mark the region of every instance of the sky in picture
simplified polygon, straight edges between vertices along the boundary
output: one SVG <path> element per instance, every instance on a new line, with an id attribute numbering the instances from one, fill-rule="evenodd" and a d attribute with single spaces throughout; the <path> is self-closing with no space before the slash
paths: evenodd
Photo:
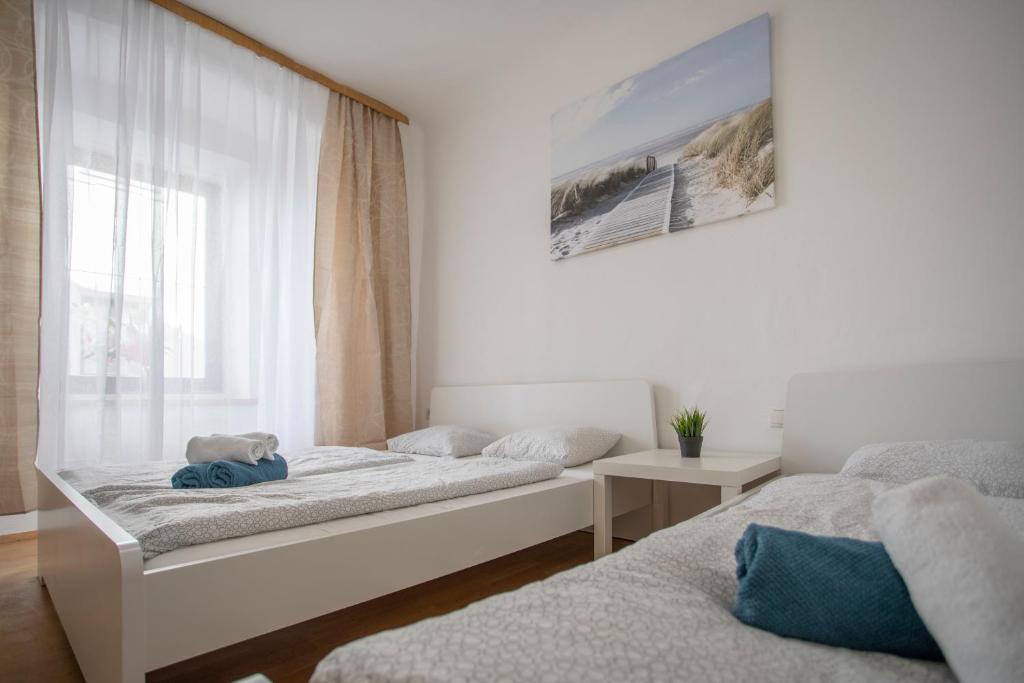
<path id="1" fill-rule="evenodd" d="M 575 102 L 552 116 L 553 140 L 552 178 L 646 142 L 695 125 L 768 98 L 771 94 L 769 16 L 765 14 L 665 61 L 650 69 Z"/>

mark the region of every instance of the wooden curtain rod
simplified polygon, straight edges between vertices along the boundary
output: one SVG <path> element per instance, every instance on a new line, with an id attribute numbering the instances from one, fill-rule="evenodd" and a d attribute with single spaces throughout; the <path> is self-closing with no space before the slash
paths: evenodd
<path id="1" fill-rule="evenodd" d="M 155 4 L 203 28 L 211 31 L 227 39 L 232 42 L 322 85 L 329 89 L 363 104 L 401 123 L 409 124 L 409 119 L 405 114 L 371 97 L 333 80 L 323 74 L 297 62 L 280 52 L 224 24 L 219 21 L 176 0 L 149 0 Z"/>

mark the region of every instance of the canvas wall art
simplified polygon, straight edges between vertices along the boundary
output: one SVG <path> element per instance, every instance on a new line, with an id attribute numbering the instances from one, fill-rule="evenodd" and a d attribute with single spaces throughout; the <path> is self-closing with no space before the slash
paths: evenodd
<path id="1" fill-rule="evenodd" d="M 773 207 L 775 174 L 772 117 L 769 17 L 767 13 L 627 79 L 565 107 L 552 116 L 551 257 L 556 260 L 638 239 L 677 231 Z"/>

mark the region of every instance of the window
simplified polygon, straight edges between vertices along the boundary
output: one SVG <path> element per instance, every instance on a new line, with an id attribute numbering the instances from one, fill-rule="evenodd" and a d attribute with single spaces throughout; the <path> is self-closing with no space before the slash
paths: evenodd
<path id="1" fill-rule="evenodd" d="M 71 221 L 69 372 L 72 392 L 137 392 L 145 380 L 159 373 L 171 391 L 219 391 L 219 377 L 210 369 L 218 367 L 219 344 L 215 320 L 216 302 L 209 299 L 210 270 L 207 196 L 133 180 L 122 188 L 113 174 L 81 166 L 71 166 L 69 176 L 72 200 Z M 115 239 L 115 208 L 123 211 L 125 228 L 122 239 Z M 151 349 L 163 347 L 163 358 L 154 360 Z M 121 277 L 124 285 L 121 301 L 117 295 Z M 116 201 L 120 191 L 127 201 Z"/>

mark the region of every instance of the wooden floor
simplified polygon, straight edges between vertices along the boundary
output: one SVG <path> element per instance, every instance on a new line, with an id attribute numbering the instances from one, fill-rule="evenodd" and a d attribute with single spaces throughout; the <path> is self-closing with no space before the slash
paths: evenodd
<path id="1" fill-rule="evenodd" d="M 148 682 L 229 682 L 260 671 L 276 683 L 307 682 L 318 661 L 339 645 L 378 632 L 455 610 L 482 598 L 514 589 L 593 559 L 593 536 L 577 532 L 454 574 L 155 671 L 147 676 Z M 0 681 L 7 683 L 44 681 L 48 683 L 83 680 L 47 594 L 36 580 L 36 540 L 27 539 L 0 544 Z M 616 547 L 629 542 L 616 540 Z"/>

